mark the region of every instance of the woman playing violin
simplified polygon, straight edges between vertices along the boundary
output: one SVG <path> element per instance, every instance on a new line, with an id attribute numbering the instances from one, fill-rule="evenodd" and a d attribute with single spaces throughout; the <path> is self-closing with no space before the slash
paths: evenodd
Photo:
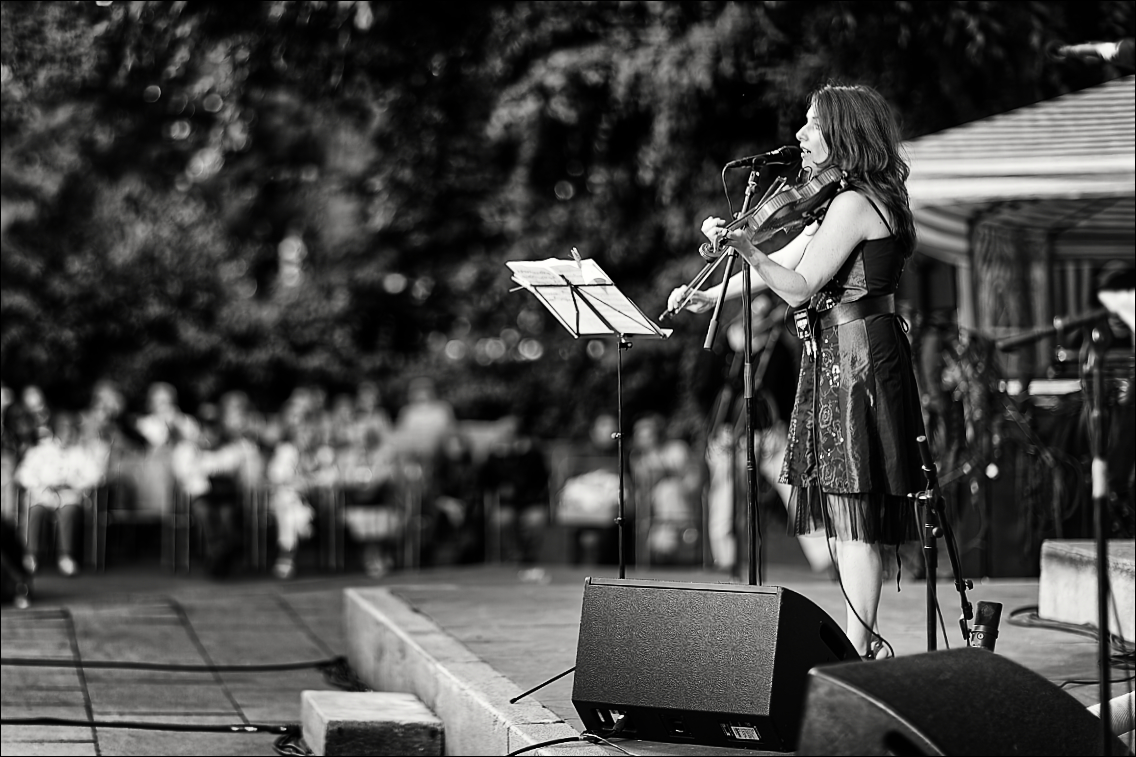
<path id="1" fill-rule="evenodd" d="M 770 289 L 793 307 L 808 306 L 810 325 L 790 427 L 782 480 L 794 486 L 796 516 L 792 531 L 798 535 L 822 530 L 827 535 L 847 600 L 846 634 L 862 655 L 874 657 L 890 652 L 878 632 L 877 614 L 883 579 L 882 545 L 895 546 L 918 536 L 909 494 L 925 488 L 916 438 L 924 433 L 909 344 L 902 320 L 895 314 L 894 297 L 903 268 L 914 249 L 915 231 L 905 183 L 909 170 L 899 153 L 899 132 L 890 106 L 871 87 L 828 85 L 810 95 L 806 124 L 795 134 L 802 151 L 802 171 L 811 174 L 836 165 L 846 176 L 846 186 L 833 197 L 821 222 L 814 223 L 781 249 L 767 255 L 752 242 L 754 232 L 745 227 L 730 230 L 725 219 L 707 218 L 701 230 L 710 240 L 736 249 L 756 273 L 753 290 Z M 695 294 L 680 286 L 670 294 L 670 305 L 701 313 L 711 307 L 721 293 L 721 285 Z M 741 276 L 726 282 L 726 297 L 741 295 Z"/>

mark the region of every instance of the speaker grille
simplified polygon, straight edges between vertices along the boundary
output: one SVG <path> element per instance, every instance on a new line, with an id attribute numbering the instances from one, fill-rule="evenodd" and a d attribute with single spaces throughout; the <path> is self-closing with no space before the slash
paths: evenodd
<path id="1" fill-rule="evenodd" d="M 780 598 L 776 592 L 697 591 L 669 586 L 645 587 L 643 591 L 628 591 L 626 587 L 594 585 L 581 617 L 581 638 L 598 641 L 578 646 L 575 697 L 621 704 L 641 704 L 685 710 L 695 702 L 700 709 L 749 714 L 768 714 L 780 611 Z"/>
<path id="2" fill-rule="evenodd" d="M 829 616 L 805 598 L 781 587 L 759 587 L 728 584 L 696 584 L 645 580 L 587 579 L 585 587 L 572 700 L 587 729 L 603 734 L 619 719 L 629 734 L 647 740 L 780 750 L 792 750 L 797 737 L 808 671 L 817 664 L 859 659 L 844 634 Z"/>

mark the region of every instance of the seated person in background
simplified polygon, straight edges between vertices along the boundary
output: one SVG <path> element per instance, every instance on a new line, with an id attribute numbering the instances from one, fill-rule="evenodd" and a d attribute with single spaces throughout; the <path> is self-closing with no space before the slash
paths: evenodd
<path id="1" fill-rule="evenodd" d="M 80 416 L 79 428 L 84 444 L 92 444 L 105 449 L 108 456 L 107 480 L 113 479 L 122 455 L 128 443 L 120 424 L 125 405 L 124 398 L 115 384 L 106 380 L 100 380 L 94 386 L 89 406 Z"/>
<path id="2" fill-rule="evenodd" d="M 177 403 L 177 392 L 172 385 L 156 381 L 148 388 L 147 403 L 147 413 L 136 420 L 134 424 L 136 433 L 145 441 L 145 452 L 138 472 L 137 485 L 137 504 L 141 509 L 164 513 L 172 512 L 175 480 L 173 473 L 171 456 L 173 448 L 186 434 L 192 420 L 182 412 Z"/>
<path id="3" fill-rule="evenodd" d="M 82 517 L 81 509 L 83 498 L 101 483 L 105 470 L 106 456 L 80 444 L 76 417 L 70 413 L 58 412 L 54 418 L 54 433 L 43 437 L 37 445 L 29 450 L 16 471 L 16 480 L 28 493 L 28 520 L 27 543 L 24 556 L 24 569 L 30 575 L 37 570 L 45 520 L 54 516 L 57 526 L 56 558 L 59 571 L 65 576 L 73 576 L 79 571 L 75 558 L 77 521 Z"/>
<path id="4" fill-rule="evenodd" d="M 505 419 L 504 433 L 501 438 L 491 449 L 483 470 L 483 487 L 487 495 L 497 498 L 496 522 L 489 524 L 500 534 L 502 559 L 521 563 L 521 580 L 544 581 L 545 575 L 541 569 L 534 567 L 539 558 L 550 506 L 549 491 L 549 472 L 543 450 L 535 438 L 523 432 L 519 419 L 513 416 Z"/>
<path id="5" fill-rule="evenodd" d="M 390 416 L 381 403 L 381 394 L 377 385 L 373 382 L 365 381 L 359 384 L 356 389 L 353 424 L 362 427 L 363 434 L 368 430 L 375 430 L 384 441 L 392 432 L 393 428 Z"/>
<path id="6" fill-rule="evenodd" d="M 263 466 L 258 448 L 248 436 L 248 398 L 243 392 L 228 392 L 219 401 L 219 418 L 216 424 L 206 421 L 194 440 L 179 444 L 174 456 L 174 470 L 180 484 L 191 499 L 194 513 L 204 532 L 206 572 L 212 577 L 219 578 L 231 574 L 241 556 L 242 537 L 241 520 L 244 499 L 250 488 L 260 482 Z"/>
<path id="7" fill-rule="evenodd" d="M 353 439 L 351 444 L 338 452 L 336 463 L 339 471 L 339 484 L 344 495 L 346 527 L 351 537 L 364 546 L 364 566 L 369 577 L 381 577 L 394 567 L 397 547 L 403 533 L 404 520 L 403 503 L 398 484 L 398 460 L 392 445 L 384 441 L 376 431 L 372 429 Z"/>
<path id="8" fill-rule="evenodd" d="M 18 463 L 42 438 L 53 435 L 49 424 L 50 416 L 43 394 L 35 385 L 25 387 L 19 398 L 7 410 L 4 417 L 4 441 Z"/>
<path id="9" fill-rule="evenodd" d="M 306 453 L 304 439 L 311 436 L 302 426 L 296 425 L 287 428 L 273 450 L 266 474 L 271 487 L 270 508 L 276 524 L 278 555 L 272 571 L 275 576 L 282 579 L 292 578 L 295 573 L 295 555 L 300 541 L 311 537 L 314 512 L 307 500 L 309 477 L 305 461 L 311 459 Z"/>
<path id="10" fill-rule="evenodd" d="M 576 528 L 572 542 L 569 546 L 571 564 L 594 564 L 601 561 L 605 550 L 604 535 L 615 527 L 619 509 L 620 482 L 619 468 L 618 422 L 616 416 L 602 412 L 593 421 L 587 441 L 574 447 L 568 458 L 560 462 L 563 482 L 557 494 L 557 520 L 559 524 Z M 625 519 L 632 522 L 627 496 L 629 482 L 624 481 Z"/>
<path id="11" fill-rule="evenodd" d="M 452 405 L 444 399 L 438 397 L 434 381 L 428 377 L 417 377 L 408 384 L 407 403 L 399 412 L 394 431 L 397 447 L 407 461 L 421 465 L 424 480 L 431 481 L 433 473 L 433 465 L 443 440 L 456 430 L 456 419 Z"/>
<path id="12" fill-rule="evenodd" d="M 41 438 L 51 435 L 52 431 L 50 424 L 51 418 L 51 411 L 47 404 L 46 399 L 41 389 L 35 385 L 27 385 L 21 393 L 21 406 L 27 417 L 27 425 L 30 429 L 30 442 L 28 446 L 34 445 Z"/>
<path id="13" fill-rule="evenodd" d="M 661 416 L 652 414 L 639 419 L 634 425 L 630 466 L 637 495 L 637 508 L 641 506 L 651 519 L 646 544 L 650 560 L 666 563 L 693 563 L 699 555 L 697 547 L 701 524 L 701 495 L 703 471 L 686 442 L 680 439 L 664 439 L 665 424 Z"/>
<path id="14" fill-rule="evenodd" d="M 17 461 L 17 451 L 14 436 L 10 430 L 8 420 L 8 411 L 14 402 L 14 394 L 8 386 L 0 381 L 0 516 L 10 524 L 15 522 L 16 504 L 15 499 L 14 474 Z"/>
<path id="15" fill-rule="evenodd" d="M 442 442 L 433 483 L 433 506 L 425 512 L 429 523 L 428 535 L 424 542 L 427 553 L 423 560 L 429 564 L 449 564 L 470 562 L 483 552 L 483 528 L 478 527 L 480 503 L 479 474 L 474 462 L 470 443 L 464 435 L 455 432 L 446 437 Z"/>

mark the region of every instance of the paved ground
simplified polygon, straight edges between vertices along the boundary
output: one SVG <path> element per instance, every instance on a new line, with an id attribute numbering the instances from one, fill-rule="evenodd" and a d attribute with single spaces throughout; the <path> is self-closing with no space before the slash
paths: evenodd
<path id="1" fill-rule="evenodd" d="M 37 582 L 38 598 L 28 611 L 5 608 L 2 615 L 2 657 L 49 657 L 66 659 L 211 664 L 275 663 L 323 659 L 341 654 L 342 588 L 380 584 L 390 588 L 524 689 L 536 685 L 574 665 L 584 576 L 617 576 L 616 566 L 549 568 L 549 584 L 521 583 L 515 569 L 502 566 L 474 566 L 395 574 L 376 582 L 360 574 L 309 578 L 283 583 L 264 578 L 213 583 L 197 578 L 172 578 L 139 567 L 65 580 L 46 574 Z M 214 724 L 299 722 L 301 690 L 333 688 L 314 670 L 262 673 L 196 673 L 15 667 L 3 666 L 3 718 L 37 717 Z M 272 735 L 192 734 L 106 728 L 3 726 L 3 754 L 195 754 L 274 755 Z M 978 584 L 968 598 L 1004 603 L 1004 618 L 996 651 L 1054 681 L 1095 678 L 1095 641 L 1055 630 L 1014 626 L 1005 619 L 1017 609 L 1037 603 L 1037 580 L 1004 580 Z M 926 651 L 925 584 L 905 579 L 902 592 L 886 586 L 881 608 L 881 627 L 901 656 Z M 798 564 L 770 564 L 764 583 L 795 589 L 838 619 L 842 600 L 837 583 L 814 576 Z M 571 704 L 571 675 L 537 692 L 534 697 L 579 729 L 580 722 Z M 952 648 L 960 644 L 958 595 L 947 582 L 940 585 L 940 600 Z M 715 583 L 724 577 L 693 571 L 629 571 L 628 575 Z M 1083 703 L 1096 702 L 1097 686 L 1088 684 L 1067 689 Z M 668 753 L 641 747 L 636 753 Z"/>
<path id="2" fill-rule="evenodd" d="M 64 580 L 47 575 L 37 581 L 37 599 L 26 612 L 5 608 L 2 617 L 3 657 L 50 657 L 74 660 L 216 665 L 275 663 L 327 659 L 341 653 L 341 587 L 358 583 L 359 577 L 283 584 L 264 580 L 215 584 L 196 579 L 172 578 L 137 569 Z M 299 723 L 301 690 L 332 688 L 318 671 L 214 673 L 19 667 L 3 666 L 3 718 L 48 717 L 97 720 L 211 724 Z M 3 754 L 274 754 L 271 735 L 196 734 L 103 728 L 3 726 Z"/>

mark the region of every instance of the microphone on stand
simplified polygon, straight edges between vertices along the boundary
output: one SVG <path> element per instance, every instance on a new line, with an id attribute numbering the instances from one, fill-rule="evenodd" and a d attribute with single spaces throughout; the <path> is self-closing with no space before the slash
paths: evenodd
<path id="1" fill-rule="evenodd" d="M 1094 41 L 1063 45 L 1052 42 L 1047 48 L 1048 57 L 1056 61 L 1075 60 L 1090 62 L 1104 61 L 1131 70 L 1136 67 L 1136 55 L 1133 38 L 1129 37 L 1114 42 Z"/>
<path id="2" fill-rule="evenodd" d="M 982 648 L 994 652 L 998 634 L 998 629 L 1002 607 L 1002 603 L 979 601 L 977 605 L 975 623 L 970 633 L 969 646 Z"/>
<path id="3" fill-rule="evenodd" d="M 749 156 L 731 161 L 725 165 L 723 170 L 744 167 L 752 167 L 769 164 L 783 164 L 800 155 L 801 150 L 798 146 L 786 145 L 765 153 Z"/>
<path id="4" fill-rule="evenodd" d="M 1053 327 L 1044 327 L 1016 334 L 996 340 L 995 345 L 1000 351 L 1013 351 L 1023 346 L 1074 327 L 1091 323 L 1108 317 L 1109 311 L 1105 308 L 1099 308 L 1082 314 L 1053 318 Z"/>

